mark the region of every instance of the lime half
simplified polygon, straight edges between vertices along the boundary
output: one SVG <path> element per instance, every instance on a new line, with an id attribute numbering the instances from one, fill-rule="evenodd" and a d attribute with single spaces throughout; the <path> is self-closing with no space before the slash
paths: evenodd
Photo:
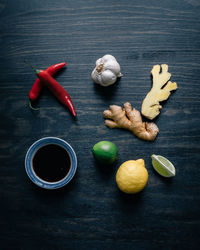
<path id="1" fill-rule="evenodd" d="M 151 157 L 152 159 L 152 163 L 153 167 L 161 176 L 166 177 L 171 177 L 175 176 L 176 173 L 174 165 L 167 159 L 165 157 L 158 155 L 154 155 L 154 153 Z"/>

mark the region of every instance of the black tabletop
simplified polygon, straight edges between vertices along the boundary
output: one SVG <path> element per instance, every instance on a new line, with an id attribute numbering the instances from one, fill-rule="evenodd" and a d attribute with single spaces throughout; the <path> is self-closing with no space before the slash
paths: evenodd
<path id="1" fill-rule="evenodd" d="M 28 1 L 0 0 L 0 110 L 1 114 L 0 131 L 0 230 L 0 249 L 139 249 L 198 249 L 199 242 L 200 170 L 199 143 L 200 139 L 199 118 L 200 101 L 199 97 L 200 57 L 200 2 L 196 0 L 157 1 L 153 0 L 120 1 L 82 0 L 71 1 L 67 0 L 36 0 Z M 122 106 L 128 100 L 136 109 L 141 110 L 142 101 L 151 87 L 150 72 L 154 64 L 169 64 L 169 71 L 172 75 L 171 80 L 177 82 L 178 88 L 163 105 L 160 115 L 155 120 L 160 132 L 154 142 L 142 141 L 128 131 L 120 129 L 110 129 L 104 125 L 103 111 L 113 104 Z M 24 167 L 24 159 L 29 146 L 39 139 L 48 136 L 58 137 L 67 141 L 75 150 L 78 160 L 78 169 L 72 181 L 64 188 L 54 191 L 41 189 L 32 183 L 27 176 Z M 36 78 L 31 68 L 25 63 L 24 58 L 36 67 L 43 69 L 59 62 L 66 61 L 67 65 L 55 78 L 70 94 L 77 112 L 77 119 L 73 118 L 68 109 L 61 105 L 51 93 L 45 89 L 35 105 L 39 110 L 35 111 L 30 109 L 28 103 L 29 92 Z M 127 195 L 118 190 L 115 180 L 116 171 L 124 161 L 140 159 L 144 159 L 149 175 L 148 186 L 138 195 Z M 122 77 L 116 84 L 109 88 L 100 87 L 93 83 L 91 75 L 96 60 L 106 54 L 110 54 L 116 57 L 121 66 Z M 91 150 L 94 144 L 102 140 L 109 140 L 117 145 L 119 152 L 118 159 L 114 166 L 106 167 L 95 163 Z M 151 164 L 151 154 L 166 156 L 176 167 L 176 177 L 166 179 L 157 174 Z"/>

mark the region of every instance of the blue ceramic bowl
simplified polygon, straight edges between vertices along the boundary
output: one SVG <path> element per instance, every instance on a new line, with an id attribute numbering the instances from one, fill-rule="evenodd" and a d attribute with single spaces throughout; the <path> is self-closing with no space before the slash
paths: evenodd
<path id="1" fill-rule="evenodd" d="M 75 153 L 72 147 L 65 141 L 59 138 L 53 137 L 46 137 L 37 141 L 31 145 L 26 154 L 25 161 L 25 169 L 28 176 L 31 180 L 33 183 L 42 188 L 47 189 L 57 189 L 62 187 L 69 183 L 75 174 L 77 167 L 77 158 Z M 55 144 L 64 148 L 68 153 L 70 157 L 71 164 L 70 169 L 67 175 L 62 179 L 56 182 L 48 182 L 42 179 L 37 176 L 33 169 L 32 161 L 35 154 L 40 148 L 49 144 Z"/>

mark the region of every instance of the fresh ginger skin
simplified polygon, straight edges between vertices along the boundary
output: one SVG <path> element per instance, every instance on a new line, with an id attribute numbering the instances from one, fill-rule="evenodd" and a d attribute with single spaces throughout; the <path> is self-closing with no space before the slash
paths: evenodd
<path id="1" fill-rule="evenodd" d="M 161 68 L 162 68 L 162 72 L 160 74 L 160 65 L 157 65 L 153 66 L 151 73 L 153 78 L 153 85 L 149 93 L 148 93 L 143 101 L 142 106 L 141 113 L 146 117 L 151 120 L 158 116 L 162 107 L 159 103 L 160 102 L 166 100 L 167 100 L 171 93 L 170 91 L 175 90 L 178 88 L 176 83 L 174 82 L 169 81 L 171 75 L 168 71 L 168 65 L 162 63 Z"/>
<path id="2" fill-rule="evenodd" d="M 124 109 L 123 109 L 119 106 L 115 105 L 111 105 L 109 110 L 105 110 L 103 113 L 105 119 L 106 117 L 105 123 L 108 127 L 113 128 L 123 128 L 129 130 L 139 138 L 144 140 L 153 141 L 159 131 L 159 130 L 155 123 L 152 123 L 142 122 L 142 118 L 140 112 L 133 108 L 132 110 L 131 104 L 128 102 L 124 104 Z"/>

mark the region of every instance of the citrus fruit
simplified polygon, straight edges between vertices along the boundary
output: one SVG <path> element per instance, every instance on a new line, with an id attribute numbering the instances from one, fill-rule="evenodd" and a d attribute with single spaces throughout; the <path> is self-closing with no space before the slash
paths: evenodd
<path id="1" fill-rule="evenodd" d="M 116 145 L 110 141 L 101 141 L 97 143 L 93 146 L 93 147 L 92 151 L 95 158 L 100 162 L 106 164 L 110 164 L 114 163 L 117 159 L 118 153 L 118 149 Z"/>
<path id="2" fill-rule="evenodd" d="M 123 163 L 119 168 L 116 174 L 116 182 L 120 190 L 126 193 L 132 194 L 137 193 L 143 190 L 147 183 L 148 179 L 148 173 L 145 167 L 145 164 L 143 159 L 139 159 L 137 160 L 130 160 Z"/>
<path id="3" fill-rule="evenodd" d="M 159 155 L 154 155 L 154 153 L 151 157 L 152 159 L 152 163 L 153 167 L 161 176 L 166 177 L 171 177 L 175 176 L 175 169 L 173 165 L 168 159 L 164 157 Z"/>

